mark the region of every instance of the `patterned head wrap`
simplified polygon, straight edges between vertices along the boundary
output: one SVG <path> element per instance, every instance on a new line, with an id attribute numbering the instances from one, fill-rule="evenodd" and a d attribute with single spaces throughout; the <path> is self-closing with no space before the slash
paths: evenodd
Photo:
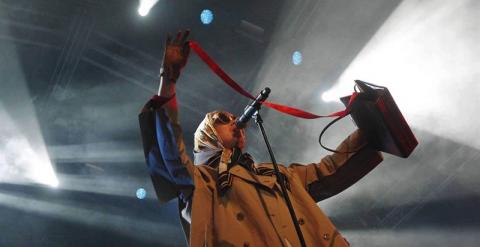
<path id="1" fill-rule="evenodd" d="M 274 171 L 272 168 L 266 167 L 261 167 L 257 169 L 254 165 L 252 157 L 247 153 L 242 154 L 238 148 L 233 151 L 224 147 L 219 139 L 214 126 L 218 123 L 228 123 L 235 118 L 231 113 L 223 111 L 216 111 L 207 113 L 204 119 L 200 124 L 194 134 L 194 165 L 208 165 L 212 167 L 216 167 L 218 163 L 218 175 L 217 182 L 220 195 L 222 195 L 230 188 L 232 181 L 229 170 L 229 165 L 238 163 L 257 175 L 269 176 L 273 175 Z M 287 188 L 289 188 L 289 184 L 287 180 Z"/>
<path id="2" fill-rule="evenodd" d="M 231 150 L 225 149 L 218 137 L 217 133 L 214 126 L 218 123 L 227 123 L 234 119 L 234 115 L 228 112 L 222 111 L 214 111 L 208 113 L 200 124 L 195 132 L 194 137 L 194 164 L 196 165 L 205 164 L 210 161 L 216 160 L 216 158 L 222 157 L 221 161 L 229 163 L 231 154 Z"/>

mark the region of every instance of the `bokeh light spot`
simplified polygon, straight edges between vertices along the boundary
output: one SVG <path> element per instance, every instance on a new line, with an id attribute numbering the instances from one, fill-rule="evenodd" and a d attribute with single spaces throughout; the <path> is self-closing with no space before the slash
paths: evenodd
<path id="1" fill-rule="evenodd" d="M 294 51 L 296 52 L 293 52 L 292 57 L 292 63 L 295 65 L 299 65 L 301 64 L 303 59 L 302 54 L 302 53 L 298 51 Z"/>
<path id="2" fill-rule="evenodd" d="M 145 189 L 143 188 L 139 188 L 138 190 L 137 188 L 136 195 L 138 199 L 144 199 L 146 197 L 146 193 L 147 194 Z"/>
<path id="3" fill-rule="evenodd" d="M 201 13 L 200 16 L 201 22 L 206 25 L 210 24 L 213 20 L 214 16 L 212 11 L 208 9 L 204 9 Z"/>

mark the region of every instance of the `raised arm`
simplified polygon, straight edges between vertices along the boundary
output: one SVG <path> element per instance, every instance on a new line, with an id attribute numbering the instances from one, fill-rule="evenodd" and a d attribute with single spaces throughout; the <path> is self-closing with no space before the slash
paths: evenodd
<path id="1" fill-rule="evenodd" d="M 289 165 L 289 169 L 298 175 L 300 179 L 304 184 L 305 188 L 316 202 L 326 199 L 339 193 L 352 185 L 368 173 L 380 163 L 383 159 L 381 153 L 369 147 L 365 138 L 361 130 L 357 130 L 350 135 L 335 149 L 340 152 L 325 156 L 320 162 L 306 165 L 296 164 Z M 353 153 L 346 152 L 358 151 Z"/>
<path id="2" fill-rule="evenodd" d="M 139 116 L 140 127 L 142 134 L 144 152 L 146 161 L 159 202 L 165 202 L 179 195 L 188 196 L 193 189 L 193 183 L 192 179 L 193 169 L 193 164 L 186 151 L 182 130 L 178 118 L 178 109 L 175 94 L 175 84 L 180 74 L 181 69 L 185 66 L 189 53 L 189 49 L 187 40 L 188 34 L 188 30 L 184 33 L 179 32 L 173 42 L 169 37 L 166 42 L 164 56 L 161 71 L 161 75 L 159 93 L 146 103 Z"/>

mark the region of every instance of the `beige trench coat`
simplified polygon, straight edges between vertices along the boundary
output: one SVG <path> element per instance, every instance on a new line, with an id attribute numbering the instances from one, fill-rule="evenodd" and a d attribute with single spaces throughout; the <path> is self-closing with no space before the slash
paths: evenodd
<path id="1" fill-rule="evenodd" d="M 186 153 L 181 131 L 176 112 L 167 108 L 166 112 L 172 128 L 181 160 L 181 164 L 187 168 L 188 172 L 187 176 L 193 177 L 193 187 L 191 203 L 191 223 L 190 227 L 182 220 L 184 227 L 189 228 L 189 246 L 193 247 L 216 246 L 228 247 L 233 246 L 276 246 L 301 246 L 285 202 L 275 176 L 264 176 L 253 174 L 241 165 L 234 166 L 229 170 L 232 175 L 232 187 L 222 196 L 218 195 L 216 182 L 217 172 L 214 168 L 202 165 L 194 166 Z M 306 165 L 292 164 L 287 167 L 280 164 L 280 171 L 285 175 L 290 184 L 288 193 L 300 225 L 307 246 L 343 247 L 349 245 L 329 219 L 318 206 L 316 202 L 337 194 L 356 182 L 381 162 L 383 158 L 380 153 L 365 146 L 366 142 L 361 132 L 357 130 L 344 140 L 336 150 L 343 152 L 361 149 L 357 153 L 327 155 L 319 162 Z M 170 184 L 164 179 L 152 176 L 153 182 L 160 201 L 166 201 L 173 195 L 172 190 L 181 191 L 189 190 Z M 147 158 L 149 143 L 146 143 L 145 130 L 156 121 L 152 114 L 158 114 L 159 110 L 155 112 L 144 111 L 140 116 L 140 122 L 144 139 L 144 146 Z M 255 165 L 271 167 L 271 164 L 265 163 Z"/>

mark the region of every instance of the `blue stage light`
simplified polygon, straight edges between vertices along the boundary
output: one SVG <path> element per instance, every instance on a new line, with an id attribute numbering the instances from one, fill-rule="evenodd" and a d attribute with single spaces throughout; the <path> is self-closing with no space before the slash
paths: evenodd
<path id="1" fill-rule="evenodd" d="M 302 53 L 298 51 L 294 51 L 296 52 L 293 52 L 292 57 L 292 63 L 295 65 L 299 65 L 301 64 L 303 59 L 302 57 Z"/>
<path id="2" fill-rule="evenodd" d="M 143 188 L 139 188 L 138 190 L 137 188 L 136 195 L 138 199 L 144 199 L 146 196 L 146 190 Z"/>
<path id="3" fill-rule="evenodd" d="M 200 16 L 201 22 L 206 25 L 210 24 L 213 20 L 214 16 L 212 11 L 208 9 L 204 9 L 201 13 Z"/>

